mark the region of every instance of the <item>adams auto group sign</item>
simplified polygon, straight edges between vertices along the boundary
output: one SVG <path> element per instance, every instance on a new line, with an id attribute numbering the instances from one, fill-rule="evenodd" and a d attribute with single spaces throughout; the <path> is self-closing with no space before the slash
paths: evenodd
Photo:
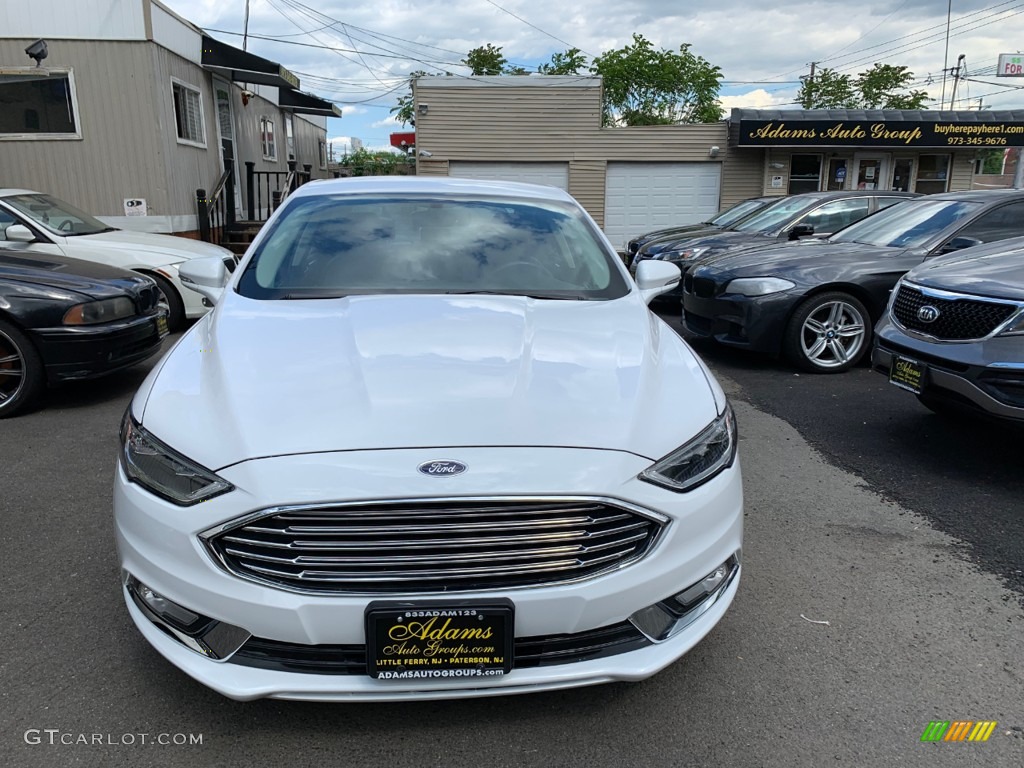
<path id="1" fill-rule="evenodd" d="M 993 148 L 1009 146 L 1024 146 L 1024 123 L 973 123 L 926 121 L 869 121 L 741 120 L 738 146 L 770 146 L 829 147 L 833 146 L 912 147 L 952 147 Z"/>

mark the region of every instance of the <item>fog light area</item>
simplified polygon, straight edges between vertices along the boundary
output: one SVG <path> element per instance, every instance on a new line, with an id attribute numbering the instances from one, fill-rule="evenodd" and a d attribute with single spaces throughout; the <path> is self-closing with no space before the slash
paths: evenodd
<path id="1" fill-rule="evenodd" d="M 712 571 L 699 581 L 668 599 L 639 610 L 629 617 L 629 621 L 654 642 L 660 642 L 668 639 L 689 625 L 712 606 L 732 581 L 739 569 L 738 553 Z"/>

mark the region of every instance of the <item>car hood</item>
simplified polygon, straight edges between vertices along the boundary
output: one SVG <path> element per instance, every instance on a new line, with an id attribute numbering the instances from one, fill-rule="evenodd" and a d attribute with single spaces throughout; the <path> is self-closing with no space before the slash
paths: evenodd
<path id="1" fill-rule="evenodd" d="M 716 253 L 729 249 L 754 245 L 768 245 L 778 242 L 776 238 L 758 233 L 724 230 L 719 230 L 708 233 L 699 233 L 695 236 L 684 237 L 667 244 L 662 250 L 674 250 L 678 248 L 706 248 L 705 254 Z"/>
<path id="2" fill-rule="evenodd" d="M 141 284 L 150 283 L 149 279 L 118 268 L 92 262 L 68 258 L 43 255 L 15 254 L 0 253 L 0 279 L 35 285 L 62 292 L 71 292 L 95 299 L 101 299 L 120 296 L 138 289 Z"/>
<path id="3" fill-rule="evenodd" d="M 359 296 L 335 300 L 255 301 L 232 294 L 185 335 L 141 389 L 133 411 L 157 437 L 213 470 L 255 457 L 304 453 L 408 447 L 454 448 L 470 446 L 566 446 L 626 451 L 656 460 L 695 436 L 714 419 L 717 409 L 709 377 L 688 346 L 644 305 L 635 292 L 616 301 L 549 301 L 499 296 Z"/>
<path id="4" fill-rule="evenodd" d="M 702 237 L 722 232 L 722 228 L 717 226 L 704 223 L 682 226 L 651 233 L 642 238 L 641 252 L 652 255 L 672 246 L 680 239 L 687 238 Z"/>
<path id="5" fill-rule="evenodd" d="M 1024 251 L 1004 252 L 981 255 L 970 254 L 971 248 L 959 253 L 948 255 L 934 262 L 927 261 L 907 274 L 906 279 L 920 285 L 937 289 L 1012 300 L 1024 300 Z"/>
<path id="6" fill-rule="evenodd" d="M 758 248 L 750 247 L 722 253 L 699 261 L 694 275 L 709 276 L 713 274 L 736 276 L 748 276 L 785 275 L 789 272 L 798 272 L 805 267 L 823 267 L 831 265 L 842 265 L 882 254 L 899 255 L 903 250 L 857 243 L 834 243 L 824 240 L 809 239 L 785 243 L 780 243 Z"/>
<path id="7" fill-rule="evenodd" d="M 93 250 L 117 250 L 129 252 L 138 256 L 157 256 L 162 263 L 177 263 L 188 259 L 212 256 L 222 258 L 232 254 L 226 249 L 213 244 L 181 237 L 123 230 L 117 230 L 89 235 L 79 235 L 65 238 L 63 247 L 70 256 L 80 252 L 84 254 Z"/>

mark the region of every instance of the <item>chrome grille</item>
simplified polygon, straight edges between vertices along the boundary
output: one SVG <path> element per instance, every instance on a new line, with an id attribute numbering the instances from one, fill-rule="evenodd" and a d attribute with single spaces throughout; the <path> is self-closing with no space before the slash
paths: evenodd
<path id="1" fill-rule="evenodd" d="M 905 328 L 923 333 L 940 340 L 961 341 L 980 339 L 989 335 L 1012 315 L 1017 309 L 1015 305 L 965 297 L 944 298 L 925 294 L 917 288 L 905 284 L 900 286 L 892 306 L 892 314 L 899 324 Z M 918 318 L 918 311 L 924 306 L 930 306 L 938 310 L 938 316 L 933 322 L 925 323 Z"/>
<path id="2" fill-rule="evenodd" d="M 554 584 L 587 578 L 618 568 L 642 556 L 653 543 L 661 527 L 655 518 L 604 499 L 547 498 L 398 501 L 274 509 L 249 517 L 226 529 L 204 534 L 210 549 L 228 570 L 240 576 L 303 592 L 378 594 L 471 591 Z"/>

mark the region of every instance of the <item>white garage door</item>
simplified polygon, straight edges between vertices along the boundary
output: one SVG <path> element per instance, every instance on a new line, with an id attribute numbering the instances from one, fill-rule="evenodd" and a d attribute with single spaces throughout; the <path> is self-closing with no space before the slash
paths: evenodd
<path id="1" fill-rule="evenodd" d="M 701 222 L 710 218 L 719 211 L 721 167 L 719 163 L 610 163 L 607 167 L 606 189 L 605 232 L 614 247 L 622 249 L 630 238 L 649 231 L 676 225 Z"/>
<path id="2" fill-rule="evenodd" d="M 452 161 L 449 165 L 449 176 L 454 177 L 521 182 L 554 186 L 564 190 L 568 190 L 568 163 L 507 163 Z"/>

